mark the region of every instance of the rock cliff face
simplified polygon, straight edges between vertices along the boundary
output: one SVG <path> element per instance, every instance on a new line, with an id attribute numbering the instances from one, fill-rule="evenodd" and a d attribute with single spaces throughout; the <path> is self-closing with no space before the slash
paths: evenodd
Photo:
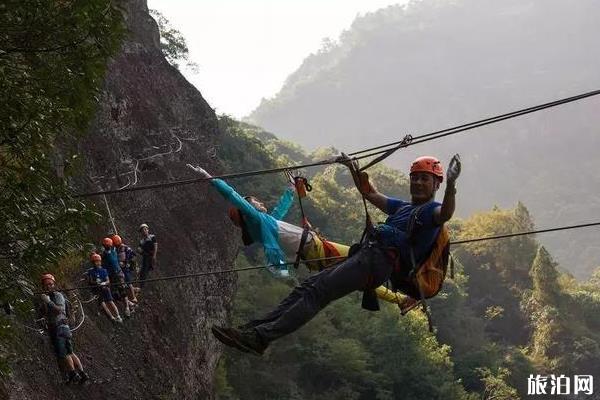
<path id="1" fill-rule="evenodd" d="M 210 324 L 224 322 L 234 289 L 235 277 L 231 275 L 212 275 L 204 277 L 147 284 L 139 311 L 121 326 L 112 325 L 104 316 L 97 313 L 97 304 L 93 302 L 84 306 L 88 317 L 84 325 L 74 336 L 76 349 L 93 380 L 82 388 L 62 385 L 47 339 L 23 332 L 22 345 L 17 344 L 16 351 L 26 355 L 12 366 L 14 373 L 3 389 L 8 399 L 54 399 L 58 398 L 117 399 L 172 399 L 213 398 L 212 379 L 221 348 L 210 334 Z M 85 178 L 79 184 L 81 190 L 114 189 L 194 177 L 184 164 L 197 163 L 212 171 L 219 172 L 215 143 L 219 135 L 215 114 L 197 90 L 164 59 L 160 50 L 158 27 L 149 15 L 145 0 L 130 0 L 123 4 L 128 35 L 121 51 L 110 63 L 97 113 L 87 137 L 78 144 L 85 161 Z M 159 242 L 158 266 L 151 277 L 207 271 L 229 268 L 235 256 L 234 233 L 226 221 L 225 204 L 205 183 L 171 188 L 126 193 L 107 196 L 118 231 L 127 243 L 137 247 L 139 223 L 148 223 Z M 112 229 L 109 223 L 96 229 L 95 237 L 99 237 Z M 92 199 L 102 211 L 105 201 L 100 197 Z"/>

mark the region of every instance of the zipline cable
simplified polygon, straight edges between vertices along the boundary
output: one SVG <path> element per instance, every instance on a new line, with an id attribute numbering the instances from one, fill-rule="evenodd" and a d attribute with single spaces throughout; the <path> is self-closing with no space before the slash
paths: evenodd
<path id="1" fill-rule="evenodd" d="M 595 90 L 586 93 L 515 111 L 469 123 L 445 129 L 414 137 L 410 143 L 403 145 L 401 144 L 406 138 L 401 141 L 394 142 L 366 149 L 348 154 L 353 156 L 375 150 L 396 145 L 396 148 L 391 148 L 360 156 L 354 159 L 361 159 L 378 155 L 388 152 L 392 152 L 402 147 L 406 147 L 451 135 L 482 126 L 502 121 L 508 119 L 579 100 L 598 95 L 600 94 L 600 90 Z M 296 169 L 333 164 L 338 162 L 339 157 L 334 157 L 317 162 L 299 165 L 257 170 L 239 173 L 235 173 L 216 176 L 209 178 L 198 178 L 159 183 L 142 186 L 137 186 L 111 190 L 83 193 L 74 195 L 75 198 L 79 198 L 154 189 L 171 187 L 196 183 L 213 179 L 228 179 L 262 175 L 283 172 Z M 361 169 L 366 169 L 371 164 Z"/>
<path id="2" fill-rule="evenodd" d="M 287 263 L 282 263 L 276 266 L 272 265 L 264 265 L 240 268 L 236 269 L 230 269 L 214 271 L 201 272 L 177 275 L 168 276 L 155 278 L 151 278 L 143 280 L 134 280 L 130 282 L 132 284 L 174 280 L 205 276 L 222 274 L 261 269 L 266 269 L 270 267 L 276 267 L 294 265 L 294 262 L 285 262 Z M 339 259 L 345 259 L 345 256 L 338 256 L 336 257 L 330 257 L 311 259 L 301 261 L 302 263 L 306 263 L 320 261 L 325 261 Z M 85 286 L 81 286 L 62 289 L 59 291 L 64 292 L 87 289 L 95 289 L 99 286 L 92 286 L 89 285 Z M 120 283 L 112 283 L 107 286 L 118 286 L 123 285 Z M 34 292 L 34 294 L 45 294 L 44 290 L 39 292 Z"/>
<path id="3" fill-rule="evenodd" d="M 501 239 L 534 234 L 551 232 L 584 228 L 586 227 L 599 226 L 600 222 L 593 222 L 595 223 L 590 223 L 575 225 L 552 228 L 532 231 L 528 231 L 508 234 L 504 234 L 484 237 L 452 241 L 449 243 L 453 245 L 459 244 L 463 244 L 482 241 L 491 240 Z"/>
<path id="4" fill-rule="evenodd" d="M 89 197 L 101 195 L 106 195 L 119 193 L 153 189 L 174 187 L 175 186 L 191 184 L 214 179 L 227 179 L 254 176 L 276 173 L 297 169 L 318 166 L 333 164 L 337 162 L 338 157 L 331 157 L 333 158 L 312 163 L 295 166 L 291 166 L 276 168 L 256 170 L 241 173 L 237 173 L 218 175 L 214 175 L 210 178 L 197 178 L 161 183 L 152 184 L 143 186 L 128 187 L 123 189 L 118 189 L 103 191 L 91 192 L 73 195 L 73 197 L 78 198 Z"/>
<path id="5" fill-rule="evenodd" d="M 403 148 L 452 135 L 484 126 L 549 108 L 579 100 L 600 94 L 600 89 L 587 93 L 559 100 L 497 116 L 447 129 L 414 137 L 409 135 L 404 137 L 401 141 L 395 142 L 369 149 L 369 151 L 394 145 L 397 147 L 388 148 L 354 158 L 358 160 L 375 156 L 381 155 L 370 162 L 365 166 L 361 168 L 361 171 L 366 169 L 386 158 L 401 148 Z M 353 157 L 358 154 L 366 152 L 366 149 L 361 151 L 348 154 Z M 407 138 L 409 139 L 407 144 Z"/>
<path id="6" fill-rule="evenodd" d="M 465 128 L 472 129 L 471 126 L 476 125 L 476 127 L 481 126 L 484 124 L 492 123 L 538 111 L 549 108 L 590 97 L 600 94 L 600 90 L 596 90 L 573 96 L 531 107 L 506 113 L 501 115 L 490 117 L 480 120 L 444 129 L 413 137 L 416 142 L 411 144 L 423 143 L 422 139 L 437 135 L 446 133 Z M 393 142 L 365 149 L 350 153 L 348 153 L 349 157 L 368 152 L 402 144 L 403 140 Z"/>
<path id="7" fill-rule="evenodd" d="M 596 226 L 600 226 L 600 222 L 589 223 L 536 230 L 527 231 L 507 234 L 497 235 L 468 239 L 450 241 L 451 245 L 465 244 L 475 242 L 508 238 L 542 233 L 578 229 Z M 265 269 L 276 266 L 270 265 L 262 265 L 235 269 L 230 269 L 214 271 L 201 272 L 185 274 L 131 281 L 131 283 L 152 282 L 175 280 L 204 276 L 240 272 L 252 270 Z M 301 260 L 303 264 L 320 261 L 324 261 L 348 258 L 345 256 L 338 256 L 336 257 L 330 257 Z M 60 290 L 64 292 L 87 289 L 94 289 L 98 287 L 89 285 L 63 289 Z M 288 262 L 278 265 L 283 266 L 294 265 L 296 262 Z M 121 283 L 111 283 L 110 286 L 116 286 L 121 285 Z M 33 294 L 42 294 L 46 292 L 36 292 Z"/>

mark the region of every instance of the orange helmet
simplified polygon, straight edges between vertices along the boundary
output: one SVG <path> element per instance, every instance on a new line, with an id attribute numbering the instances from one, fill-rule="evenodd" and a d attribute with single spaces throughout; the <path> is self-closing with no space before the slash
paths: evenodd
<path id="1" fill-rule="evenodd" d="M 120 236 L 116 234 L 115 234 L 111 237 L 113 245 L 116 246 L 120 246 L 122 244 L 122 240 Z"/>
<path id="2" fill-rule="evenodd" d="M 111 238 L 106 237 L 102 239 L 102 245 L 105 247 L 111 247 L 113 246 L 113 242 Z"/>
<path id="3" fill-rule="evenodd" d="M 48 273 L 46 273 L 41 275 L 41 282 L 43 286 L 47 280 L 51 280 L 54 283 L 56 283 L 55 279 L 53 275 Z"/>
<path id="4" fill-rule="evenodd" d="M 443 181 L 443 170 L 440 162 L 437 158 L 430 156 L 422 156 L 413 161 L 410 168 L 410 173 L 419 172 L 425 172 L 430 173 L 438 177 L 440 181 Z"/>
<path id="5" fill-rule="evenodd" d="M 93 262 L 97 261 L 101 261 L 101 257 L 100 255 L 96 253 L 92 253 L 90 257 L 90 260 Z"/>
<path id="6" fill-rule="evenodd" d="M 235 225 L 239 227 L 243 226 L 242 225 L 241 213 L 239 209 L 234 207 L 230 207 L 228 210 L 229 217 L 234 224 Z"/>

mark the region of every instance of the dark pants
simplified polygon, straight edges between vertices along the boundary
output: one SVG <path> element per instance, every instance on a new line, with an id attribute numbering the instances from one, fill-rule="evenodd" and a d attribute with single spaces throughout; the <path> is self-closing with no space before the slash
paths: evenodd
<path id="1" fill-rule="evenodd" d="M 357 290 L 362 290 L 368 287 L 378 287 L 389 279 L 393 266 L 392 260 L 383 249 L 366 245 L 354 255 L 337 266 L 326 269 L 306 279 L 301 285 L 296 287 L 275 309 L 260 319 L 254 320 L 244 326 L 244 328 L 254 328 L 261 340 L 266 343 L 293 332 L 309 321 L 322 309 L 331 302 Z"/>
<path id="2" fill-rule="evenodd" d="M 150 271 L 153 269 L 153 261 L 151 256 L 145 256 L 144 254 L 142 261 L 142 265 L 140 270 L 139 279 L 143 281 L 147 279 Z M 140 287 L 143 288 L 144 286 L 144 282 L 140 282 Z"/>

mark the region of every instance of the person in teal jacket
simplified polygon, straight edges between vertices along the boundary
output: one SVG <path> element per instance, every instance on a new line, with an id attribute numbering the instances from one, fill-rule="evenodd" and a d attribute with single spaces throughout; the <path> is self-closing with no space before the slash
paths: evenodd
<path id="1" fill-rule="evenodd" d="M 282 195 L 273 210 L 269 213 L 264 204 L 256 198 L 251 196 L 243 197 L 224 181 L 220 179 L 211 179 L 211 184 L 233 206 L 228 210 L 231 220 L 242 229 L 244 244 L 248 245 L 254 242 L 262 244 L 266 260 L 271 267 L 271 271 L 277 271 L 280 276 L 288 276 L 289 272 L 286 263 L 285 253 L 295 253 L 299 246 L 297 230 L 301 228 L 281 220 L 286 216 L 294 201 L 294 190 L 293 186 L 288 187 Z M 206 178 L 211 178 L 210 174 L 200 167 L 196 167 L 187 165 Z"/>

